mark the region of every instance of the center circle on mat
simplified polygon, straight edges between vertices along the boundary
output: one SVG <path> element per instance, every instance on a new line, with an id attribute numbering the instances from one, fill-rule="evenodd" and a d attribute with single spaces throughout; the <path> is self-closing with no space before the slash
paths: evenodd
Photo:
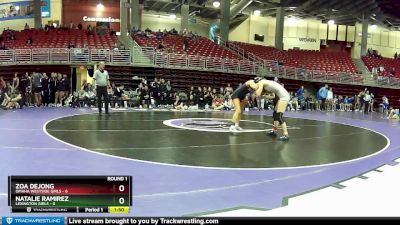
<path id="1" fill-rule="evenodd" d="M 388 144 L 387 138 L 379 133 L 359 127 L 325 121 L 318 121 L 299 118 L 285 118 L 289 127 L 290 142 L 280 142 L 277 137 L 270 137 L 263 131 L 271 129 L 272 115 L 243 115 L 240 125 L 244 130 L 254 130 L 258 132 L 244 132 L 240 133 L 220 132 L 216 130 L 226 130 L 233 114 L 221 112 L 152 112 L 117 112 L 108 117 L 99 116 L 94 114 L 77 115 L 56 119 L 47 123 L 45 129 L 52 136 L 69 144 L 83 148 L 95 153 L 119 157 L 130 160 L 187 166 L 215 168 L 286 168 L 314 166 L 341 163 L 371 156 L 386 148 Z M 178 128 L 168 126 L 171 124 L 179 124 Z M 183 122 L 185 124 L 184 128 L 180 127 Z M 208 129 L 212 132 L 202 132 Z M 196 129 L 187 129 L 192 127 Z"/>
<path id="2" fill-rule="evenodd" d="M 163 123 L 164 125 L 176 128 L 183 129 L 200 131 L 213 132 L 224 132 L 228 133 L 232 132 L 229 129 L 232 124 L 231 119 L 217 118 L 178 118 L 176 119 L 165 120 Z M 241 131 L 237 131 L 240 133 L 253 132 L 264 132 L 267 130 L 272 128 L 272 124 L 265 122 L 246 120 L 242 120 L 241 125 L 243 126 Z"/>

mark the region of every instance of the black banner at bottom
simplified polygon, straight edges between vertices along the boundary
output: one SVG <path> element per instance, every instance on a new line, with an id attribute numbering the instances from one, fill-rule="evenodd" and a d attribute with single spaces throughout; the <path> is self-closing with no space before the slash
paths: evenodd
<path id="1" fill-rule="evenodd" d="M 220 224 L 219 219 L 201 218 L 182 218 L 176 217 L 172 218 L 168 217 L 159 217 L 157 218 L 153 217 L 149 218 L 145 217 L 141 218 L 133 217 L 109 217 L 105 218 L 99 217 L 68 217 L 66 223 L 68 225 L 80 225 L 91 224 L 114 225 L 151 225 L 149 224 L 158 225 L 176 224 L 180 224 L 197 225 L 195 224 L 203 225 L 207 225 Z"/>
<path id="2" fill-rule="evenodd" d="M 181 224 L 190 225 L 219 225 L 237 223 L 242 224 L 261 225 L 265 225 L 269 221 L 296 220 L 309 220 L 311 219 L 315 221 L 329 219 L 327 220 L 336 219 L 344 219 L 342 218 L 319 218 L 295 217 L 238 217 L 223 217 L 219 218 L 203 217 L 108 217 L 104 218 L 98 217 L 66 217 L 66 225 L 85 225 L 89 224 L 98 225 L 96 224 L 105 225 L 172 225 L 176 224 L 183 225 Z"/>
<path id="3" fill-rule="evenodd" d="M 11 210 L 12 213 L 109 213 L 109 207 L 12 207 Z"/>

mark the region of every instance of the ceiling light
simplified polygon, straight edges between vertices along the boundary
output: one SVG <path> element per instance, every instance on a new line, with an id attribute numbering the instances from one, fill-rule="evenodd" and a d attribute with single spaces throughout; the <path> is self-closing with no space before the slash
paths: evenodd
<path id="1" fill-rule="evenodd" d="M 377 25 L 372 25 L 371 28 L 372 30 L 376 30 L 377 29 Z"/>
<path id="2" fill-rule="evenodd" d="M 105 7 L 104 6 L 102 3 L 99 3 L 99 5 L 98 3 L 96 7 L 98 11 L 103 11 Z"/>
<path id="3" fill-rule="evenodd" d="M 172 14 L 168 17 L 171 19 L 176 19 L 176 15 L 174 14 Z"/>
<path id="4" fill-rule="evenodd" d="M 218 1 L 214 1 L 213 4 L 214 7 L 216 8 L 220 7 L 220 2 Z"/>
<path id="5" fill-rule="evenodd" d="M 259 10 L 255 10 L 254 13 L 255 16 L 260 16 L 261 15 L 261 11 Z"/>
<path id="6" fill-rule="evenodd" d="M 330 25 L 334 25 L 335 23 L 335 21 L 333 20 L 329 20 L 328 23 Z"/>

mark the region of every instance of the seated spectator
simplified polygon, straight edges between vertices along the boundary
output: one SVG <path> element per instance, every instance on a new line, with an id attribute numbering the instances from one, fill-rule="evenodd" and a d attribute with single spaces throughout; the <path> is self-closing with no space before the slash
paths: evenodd
<path id="1" fill-rule="evenodd" d="M 152 32 L 152 30 L 148 28 L 147 29 L 146 27 L 145 32 L 150 33 Z"/>
<path id="2" fill-rule="evenodd" d="M 164 43 L 162 40 L 160 44 L 159 44 L 157 49 L 160 51 L 163 51 L 164 47 Z"/>
<path id="3" fill-rule="evenodd" d="M 138 30 L 134 25 L 131 30 L 131 34 L 132 33 L 134 34 L 138 32 Z"/>
<path id="4" fill-rule="evenodd" d="M 223 98 L 221 98 L 217 96 L 217 97 L 214 98 L 212 102 L 211 108 L 215 110 L 220 110 L 224 108 L 224 102 Z"/>
<path id="5" fill-rule="evenodd" d="M 79 30 L 82 30 L 83 28 L 82 23 L 80 22 L 77 27 L 78 27 Z"/>
<path id="6" fill-rule="evenodd" d="M 6 106 L 7 109 L 17 109 L 21 108 L 20 101 L 22 100 L 22 96 L 20 92 L 17 89 L 11 96 L 8 101 L 7 105 Z"/>
<path id="7" fill-rule="evenodd" d="M 172 35 L 178 35 L 178 31 L 174 28 L 172 30 L 171 29 L 169 33 Z"/>
<path id="8" fill-rule="evenodd" d="M 44 31 L 47 32 L 49 32 L 50 28 L 50 26 L 46 24 L 44 27 Z"/>
<path id="9" fill-rule="evenodd" d="M 396 67 L 392 67 L 390 71 L 390 76 L 393 77 L 394 77 L 396 73 L 395 68 Z"/>
<path id="10" fill-rule="evenodd" d="M 8 48 L 6 47 L 4 42 L 1 42 L 0 46 L 0 50 L 8 50 Z"/>
<path id="11" fill-rule="evenodd" d="M 26 42 L 26 44 L 32 45 L 33 41 L 32 37 L 29 37 Z"/>
<path id="12" fill-rule="evenodd" d="M 71 21 L 70 20 L 69 29 L 74 29 L 75 27 L 74 23 Z"/>
<path id="13" fill-rule="evenodd" d="M 15 34 L 13 33 L 12 32 L 9 36 L 9 40 L 12 41 L 16 40 Z"/>
<path id="14" fill-rule="evenodd" d="M 392 107 L 390 107 L 389 114 L 387 118 L 390 119 L 397 120 L 399 119 L 399 115 L 397 114 L 395 109 Z"/>
<path id="15" fill-rule="evenodd" d="M 30 28 L 28 24 L 26 23 L 24 27 L 25 30 L 29 30 Z"/>
<path id="16" fill-rule="evenodd" d="M 113 48 L 111 49 L 117 51 L 119 50 L 118 44 L 116 43 L 115 43 Z"/>
<path id="17" fill-rule="evenodd" d="M 70 41 L 68 46 L 69 50 L 71 48 L 75 48 L 75 44 L 74 46 Z"/>
<path id="18" fill-rule="evenodd" d="M 94 28 L 89 24 L 87 28 L 88 34 L 89 35 L 94 35 Z"/>
<path id="19" fill-rule="evenodd" d="M 110 36 L 116 36 L 116 31 L 112 30 L 110 32 Z"/>
<path id="20" fill-rule="evenodd" d="M 183 41 L 183 49 L 184 51 L 188 51 L 189 49 L 189 39 L 185 37 Z"/>

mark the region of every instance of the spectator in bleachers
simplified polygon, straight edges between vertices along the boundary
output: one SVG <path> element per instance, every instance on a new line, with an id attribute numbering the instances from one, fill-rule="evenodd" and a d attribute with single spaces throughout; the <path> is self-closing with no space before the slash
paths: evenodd
<path id="1" fill-rule="evenodd" d="M 189 49 L 189 39 L 185 37 L 183 41 L 183 49 L 184 51 L 188 51 Z"/>
<path id="2" fill-rule="evenodd" d="M 178 31 L 174 28 L 168 32 L 170 33 L 168 34 L 174 35 L 178 35 Z"/>
<path id="3" fill-rule="evenodd" d="M 80 22 L 77 27 L 78 27 L 79 30 L 82 30 L 83 28 L 82 23 Z"/>
<path id="4" fill-rule="evenodd" d="M 8 38 L 8 40 L 12 41 L 16 40 L 15 34 L 12 32 L 11 32 Z"/>
<path id="5" fill-rule="evenodd" d="M 1 42 L 0 46 L 0 50 L 8 50 L 8 48 L 6 46 L 4 42 Z"/>
<path id="6" fill-rule="evenodd" d="M 390 71 L 390 75 L 391 77 L 395 77 L 396 71 L 395 72 L 395 67 L 392 67 Z"/>
<path id="7" fill-rule="evenodd" d="M 31 45 L 32 45 L 33 41 L 32 37 L 29 37 L 26 42 L 26 44 Z"/>
<path id="8" fill-rule="evenodd" d="M 87 27 L 88 36 L 89 35 L 94 35 L 94 28 L 89 24 Z"/>
<path id="9" fill-rule="evenodd" d="M 75 45 L 70 42 L 69 43 L 68 48 L 71 49 L 71 48 L 75 48 Z"/>
<path id="10" fill-rule="evenodd" d="M 30 28 L 28 24 L 26 23 L 24 27 L 25 30 L 29 30 Z"/>
<path id="11" fill-rule="evenodd" d="M 162 40 L 164 38 L 164 34 L 161 30 L 160 28 L 156 34 L 156 38 L 159 40 Z"/>
<path id="12" fill-rule="evenodd" d="M 181 35 L 185 37 L 187 37 L 188 33 L 187 29 L 186 28 L 182 31 Z"/>
<path id="13" fill-rule="evenodd" d="M 397 59 L 398 57 L 397 51 L 394 55 L 394 59 Z"/>
<path id="14" fill-rule="evenodd" d="M 69 24 L 69 29 L 75 29 L 75 25 L 71 20 Z"/>
<path id="15" fill-rule="evenodd" d="M 371 48 L 368 48 L 367 51 L 367 56 L 370 57 L 373 55 L 373 52 Z"/>
<path id="16" fill-rule="evenodd" d="M 44 27 L 44 30 L 46 33 L 50 31 L 50 26 L 46 24 Z"/>
<path id="17" fill-rule="evenodd" d="M 164 41 L 161 41 L 158 47 L 159 52 L 160 51 L 163 51 L 164 47 Z"/>
<path id="18" fill-rule="evenodd" d="M 112 49 L 112 50 L 117 51 L 119 50 L 118 43 L 115 43 L 113 48 Z"/>

